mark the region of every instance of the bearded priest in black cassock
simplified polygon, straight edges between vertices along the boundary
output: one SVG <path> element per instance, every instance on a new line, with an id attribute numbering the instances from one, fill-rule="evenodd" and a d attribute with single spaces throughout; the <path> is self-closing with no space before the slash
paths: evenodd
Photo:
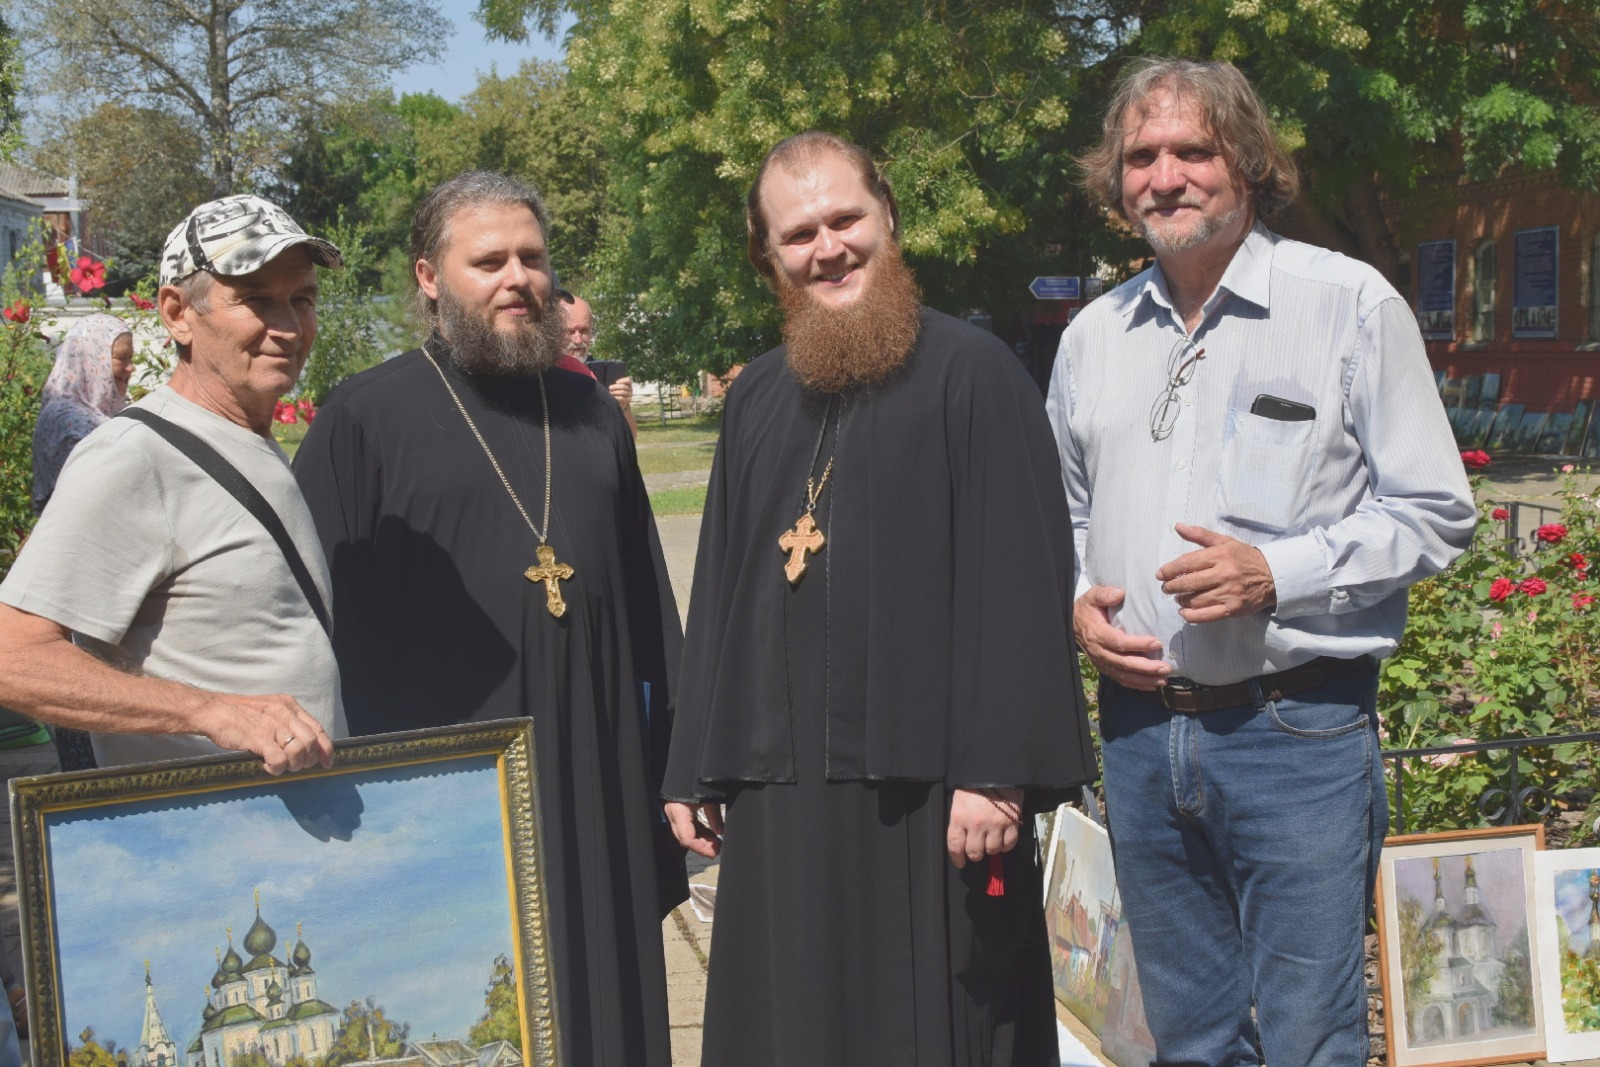
<path id="1" fill-rule="evenodd" d="M 351 378 L 336 389 L 308 431 L 294 470 L 316 521 L 333 576 L 334 638 L 352 735 L 532 715 L 545 882 L 562 1063 L 598 1067 L 671 1067 L 661 920 L 686 894 L 683 858 L 662 818 L 658 797 L 682 630 L 628 426 L 610 395 L 591 378 L 552 367 L 566 344 L 545 248 L 543 208 L 532 189 L 498 175 L 468 173 L 439 187 L 419 204 L 411 246 L 424 309 L 438 329 L 426 345 Z M 640 681 L 650 684 L 649 715 L 643 704 Z"/>
<path id="2" fill-rule="evenodd" d="M 703 1067 L 889 1067 L 1055 1067 L 1057 1042 L 1040 879 L 1030 815 L 1096 775 L 1070 627 L 1074 584 L 1072 532 L 1056 453 L 1039 392 L 1013 355 L 990 334 L 923 307 L 895 243 L 897 212 L 889 187 L 865 151 L 822 133 L 785 140 L 766 159 L 747 200 L 751 263 L 776 285 L 785 312 L 784 345 L 752 362 L 731 387 L 703 519 L 678 711 L 664 789 L 669 820 L 684 846 L 722 861 L 703 1035 Z"/>

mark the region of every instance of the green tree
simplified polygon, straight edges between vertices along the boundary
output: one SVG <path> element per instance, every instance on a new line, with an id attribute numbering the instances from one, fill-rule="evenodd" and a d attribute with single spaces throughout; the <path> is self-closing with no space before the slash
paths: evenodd
<path id="1" fill-rule="evenodd" d="M 226 1067 L 276 1067 L 263 1052 L 255 1050 L 239 1051 L 227 1057 Z"/>
<path id="2" fill-rule="evenodd" d="M 696 369 L 722 370 L 774 343 L 778 318 L 774 301 L 744 261 L 743 195 L 764 153 L 783 136 L 818 126 L 864 145 L 886 164 L 902 208 L 901 245 L 917 269 L 929 303 L 953 311 L 982 306 L 1000 313 L 1027 301 L 1026 278 L 1077 262 L 1063 244 L 1070 232 L 1067 130 L 1073 71 L 1091 40 L 1071 38 L 1054 2 L 986 0 L 960 5 L 851 0 L 755 5 L 733 0 L 615 0 L 580 12 L 568 50 L 582 112 L 595 124 L 608 157 L 610 200 L 594 268 L 601 315 L 599 351 L 629 359 L 637 375 L 684 382 Z"/>
<path id="3" fill-rule="evenodd" d="M 318 329 L 314 351 L 304 370 L 299 393 L 319 406 L 336 385 L 349 376 L 380 362 L 384 353 L 384 336 L 381 322 L 373 308 L 373 292 L 367 279 L 373 275 L 374 254 L 364 227 L 338 224 L 319 232 L 343 251 L 344 270 L 319 272 Z"/>
<path id="4" fill-rule="evenodd" d="M 361 1060 L 397 1058 L 403 1054 L 409 1034 L 409 1023 L 397 1023 L 387 1017 L 375 998 L 369 996 L 365 1002 L 353 1001 L 344 1009 L 339 1028 L 322 1061 L 322 1067 L 340 1067 L 344 1064 Z"/>
<path id="5" fill-rule="evenodd" d="M 17 552 L 36 521 L 32 508 L 32 439 L 40 407 L 42 389 L 52 365 L 52 358 L 38 329 L 44 312 L 32 303 L 37 297 L 26 288 L 28 279 L 37 277 L 45 259 L 41 224 L 0 279 L 0 306 L 7 310 L 0 322 L 0 580 L 6 576 Z M 90 1063 L 73 1067 L 98 1067 Z"/>
<path id="6" fill-rule="evenodd" d="M 468 1033 L 468 1045 L 480 1047 L 498 1040 L 507 1041 L 520 1048 L 522 1035 L 514 972 L 507 957 L 501 954 L 494 961 L 489 985 L 486 990 L 484 1014 Z"/>
<path id="7" fill-rule="evenodd" d="M 1307 173 L 1307 208 L 1327 226 L 1317 233 L 1397 279 L 1401 248 L 1412 236 L 1393 233 L 1381 210 L 1382 198 L 1461 171 L 1474 180 L 1491 177 L 1509 164 L 1535 171 L 1556 169 L 1573 189 L 1600 187 L 1600 4 L 1593 0 L 1465 0 L 1459 3 L 1423 3 L 1416 0 L 1337 0 L 1315 3 L 1291 0 L 1177 0 L 1151 12 L 1132 47 L 1139 52 L 1227 59 L 1239 66 L 1258 87 Z"/>
<path id="8" fill-rule="evenodd" d="M 87 1027 L 79 1035 L 79 1046 L 70 1050 L 68 1061 L 69 1067 L 117 1067 L 114 1042 L 108 1042 L 104 1047 L 95 1040 L 95 1034 L 92 1027 Z"/>
<path id="9" fill-rule="evenodd" d="M 1407 895 L 1400 895 L 1398 909 L 1402 979 L 1405 995 L 1404 1004 L 1414 1004 L 1420 1002 L 1437 973 L 1436 946 L 1432 935 L 1425 927 L 1427 915 L 1421 902 Z M 1413 1044 L 1420 1039 L 1420 1035 L 1411 1034 Z M 1397 1025 L 1396 1020 L 1390 1019 L 1390 1026 Z M 1409 1017 L 1405 1022 L 1409 1027 Z"/>
<path id="10" fill-rule="evenodd" d="M 22 143 L 20 114 L 17 104 L 22 72 L 19 50 L 19 41 L 11 22 L 4 17 L 0 17 L 0 158 L 11 159 Z"/>
<path id="11" fill-rule="evenodd" d="M 108 287 L 117 292 L 158 268 L 164 237 L 191 207 L 210 198 L 212 185 L 195 121 L 163 110 L 107 102 L 61 128 L 61 132 L 44 140 L 33 152 L 33 161 L 43 170 L 57 174 L 77 173 L 83 196 L 93 204 L 95 231 L 109 243 Z"/>
<path id="12" fill-rule="evenodd" d="M 276 161 L 294 117 L 376 89 L 392 69 L 439 59 L 449 27 L 430 0 L 324 0 L 313 5 L 290 0 L 169 0 L 155 5 L 138 0 L 99 0 L 91 5 L 69 0 L 47 0 L 29 9 L 25 29 L 43 45 L 42 71 L 48 87 L 71 105 L 109 100 L 145 106 L 187 118 L 200 134 L 215 195 L 225 195 Z"/>
<path id="13" fill-rule="evenodd" d="M 1503 957 L 1504 967 L 1498 985 L 1498 997 L 1493 1013 L 1497 1021 L 1508 1025 L 1531 1027 L 1534 1022 L 1534 1007 L 1532 983 L 1532 969 L 1528 932 L 1525 927 L 1507 947 Z"/>

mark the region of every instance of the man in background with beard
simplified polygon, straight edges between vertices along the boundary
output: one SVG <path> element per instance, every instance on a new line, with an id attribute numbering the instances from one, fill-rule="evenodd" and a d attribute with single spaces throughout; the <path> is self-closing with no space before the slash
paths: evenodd
<path id="1" fill-rule="evenodd" d="M 628 428 L 616 403 L 592 378 L 553 368 L 565 346 L 563 319 L 553 298 L 545 211 L 535 190 L 503 175 L 470 171 L 432 190 L 418 206 L 410 242 L 421 312 L 435 330 L 422 347 L 355 376 L 334 391 L 301 446 L 294 466 L 328 556 L 340 612 L 334 641 L 352 735 L 524 716 L 534 717 L 545 882 L 563 1062 L 611 1067 L 671 1067 L 660 918 L 687 895 L 682 857 L 667 837 L 657 800 L 681 638 L 677 611 Z M 645 716 L 640 681 L 649 683 L 654 714 Z"/>
<path id="2" fill-rule="evenodd" d="M 702 526 L 677 723 L 663 793 L 677 839 L 699 855 L 723 857 L 701 1062 L 708 1067 L 918 1064 L 1034 1067 L 1057 1064 L 1051 978 L 1030 815 L 1095 773 L 1070 631 L 1074 553 L 1060 472 L 1039 392 L 1012 354 L 994 336 L 925 307 L 896 246 L 898 212 L 891 189 L 864 149 L 813 131 L 781 142 L 764 161 L 746 202 L 750 261 L 776 288 L 784 310 L 784 345 L 752 362 L 731 387 Z"/>

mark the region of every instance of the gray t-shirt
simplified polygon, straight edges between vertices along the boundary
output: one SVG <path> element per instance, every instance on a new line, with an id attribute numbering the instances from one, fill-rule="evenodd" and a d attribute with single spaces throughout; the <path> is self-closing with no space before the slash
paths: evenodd
<path id="1" fill-rule="evenodd" d="M 153 675 L 220 692 L 247 695 L 290 693 L 337 739 L 347 733 L 333 648 L 273 539 L 260 522 L 200 468 L 147 427 L 116 417 L 94 430 L 70 454 L 48 506 L 0 589 L 0 601 L 74 630 L 80 644 L 110 660 Z M 138 404 L 200 436 L 246 476 L 278 513 L 331 612 L 331 581 L 314 525 L 279 445 L 179 396 L 164 385 Z M 197 735 L 94 734 L 96 758 L 102 767 L 215 753 L 217 746 Z"/>

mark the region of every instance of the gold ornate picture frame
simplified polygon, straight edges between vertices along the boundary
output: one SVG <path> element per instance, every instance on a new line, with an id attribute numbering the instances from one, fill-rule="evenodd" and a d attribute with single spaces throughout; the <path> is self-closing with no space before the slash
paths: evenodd
<path id="1" fill-rule="evenodd" d="M 558 1067 L 559 1055 L 531 721 L 518 719 L 338 741 L 332 769 L 269 777 L 257 757 L 229 755 L 13 780 L 11 799 L 34 1067 L 65 1067 L 76 1052 L 83 1063 L 125 1057 L 128 1067 L 336 1067 L 383 1061 L 394 1067 Z"/>

